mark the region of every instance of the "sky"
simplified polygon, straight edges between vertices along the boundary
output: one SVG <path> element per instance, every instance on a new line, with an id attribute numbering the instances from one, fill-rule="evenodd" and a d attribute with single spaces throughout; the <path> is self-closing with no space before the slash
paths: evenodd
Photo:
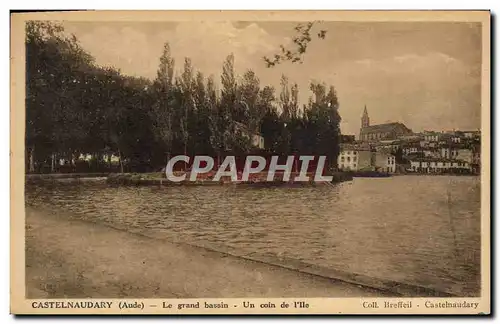
<path id="1" fill-rule="evenodd" d="M 315 25 L 312 31 L 327 30 L 325 40 L 314 39 L 309 46 L 302 64 L 287 62 L 268 69 L 262 58 L 279 52 L 279 45 L 290 45 L 297 22 L 197 21 L 173 22 L 68 22 L 62 23 L 66 31 L 75 35 L 83 47 L 95 57 L 97 64 L 119 68 L 123 74 L 155 78 L 164 42 L 168 42 L 176 62 L 176 70 L 181 70 L 185 57 L 190 57 L 196 69 L 219 80 L 223 61 L 228 54 L 233 53 L 235 57 L 235 67 L 237 74 L 242 75 L 246 69 L 252 69 L 260 79 L 261 86 L 272 85 L 279 89 L 279 81 L 282 74 L 299 85 L 301 103 L 306 103 L 310 95 L 309 84 L 312 80 L 323 82 L 336 88 L 340 104 L 339 112 L 342 118 L 341 129 L 343 134 L 359 134 L 360 120 L 365 104 L 370 117 L 370 123 L 401 122 L 414 131 L 433 130 L 480 129 L 481 63 L 481 27 L 480 23 L 431 22 L 322 22 Z"/>

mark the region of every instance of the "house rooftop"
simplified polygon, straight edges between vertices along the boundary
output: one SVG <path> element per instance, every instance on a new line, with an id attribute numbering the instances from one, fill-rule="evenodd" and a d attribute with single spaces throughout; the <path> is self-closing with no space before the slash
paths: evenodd
<path id="1" fill-rule="evenodd" d="M 379 149 L 378 149 L 376 153 L 379 154 L 390 156 L 394 156 L 394 155 L 390 150 L 382 148 L 381 148 Z"/>
<path id="2" fill-rule="evenodd" d="M 366 143 L 343 143 L 340 145 L 340 149 L 345 151 L 346 150 L 351 150 L 366 151 L 370 151 L 371 149 L 370 145 L 369 145 Z"/>

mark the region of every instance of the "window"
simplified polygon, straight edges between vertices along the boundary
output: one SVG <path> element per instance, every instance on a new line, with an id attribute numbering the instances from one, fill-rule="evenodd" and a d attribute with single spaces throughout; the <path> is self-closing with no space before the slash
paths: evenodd
<path id="1" fill-rule="evenodd" d="M 357 151 L 354 151 L 353 154 L 356 155 L 357 155 Z"/>
<path id="2" fill-rule="evenodd" d="M 342 155 L 341 160 L 341 162 L 344 162 L 345 159 Z"/>
<path id="3" fill-rule="evenodd" d="M 353 158 L 353 162 L 356 162 L 357 159 L 355 155 Z"/>
<path id="4" fill-rule="evenodd" d="M 355 164 L 354 162 L 353 167 L 356 168 L 356 163 Z"/>
<path id="5" fill-rule="evenodd" d="M 347 157 L 347 162 L 350 162 L 350 157 Z"/>

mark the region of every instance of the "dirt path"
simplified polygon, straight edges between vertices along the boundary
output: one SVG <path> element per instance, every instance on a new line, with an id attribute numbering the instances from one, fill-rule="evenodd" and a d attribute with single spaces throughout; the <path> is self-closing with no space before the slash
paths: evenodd
<path id="1" fill-rule="evenodd" d="M 26 208 L 26 282 L 28 298 L 57 297 L 79 297 L 112 298 L 127 297 L 150 298 L 283 297 L 330 297 L 381 296 L 381 292 L 364 287 L 284 269 L 279 267 L 251 261 L 200 248 L 153 239 L 110 228 L 103 225 L 68 219 L 61 215 L 53 215 Z"/>

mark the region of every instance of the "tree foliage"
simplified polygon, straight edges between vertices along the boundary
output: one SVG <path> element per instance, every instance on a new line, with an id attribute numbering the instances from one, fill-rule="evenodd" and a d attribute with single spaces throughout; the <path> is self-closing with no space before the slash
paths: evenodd
<path id="1" fill-rule="evenodd" d="M 308 104 L 299 109 L 299 89 L 296 83 L 290 85 L 287 76 L 282 76 L 279 93 L 271 86 L 263 85 L 254 71 L 248 69 L 241 77 L 235 73 L 233 53 L 222 63 L 219 90 L 214 76 L 205 77 L 202 72 L 195 69 L 190 59 L 186 58 L 178 74 L 169 44 L 165 43 L 159 59 L 156 78 L 152 80 L 124 75 L 115 68 L 98 66 L 91 55 L 82 48 L 74 36 L 66 36 L 61 26 L 44 22 L 29 21 L 26 28 L 27 77 L 26 82 L 26 145 L 27 167 L 29 172 L 94 171 L 112 170 L 119 171 L 144 171 L 161 169 L 170 156 L 180 154 L 203 154 L 221 157 L 227 154 L 247 154 L 257 150 L 252 143 L 252 134 L 261 134 L 264 138 L 266 153 L 284 155 L 295 153 L 326 155 L 334 163 L 338 152 L 340 117 L 338 113 L 337 95 L 333 87 L 327 88 L 323 83 L 311 83 L 313 97 Z M 81 155 L 93 157 L 90 162 L 82 162 Z M 111 156 L 119 157 L 118 165 L 112 163 Z M 66 165 L 60 166 L 62 160 Z"/>

